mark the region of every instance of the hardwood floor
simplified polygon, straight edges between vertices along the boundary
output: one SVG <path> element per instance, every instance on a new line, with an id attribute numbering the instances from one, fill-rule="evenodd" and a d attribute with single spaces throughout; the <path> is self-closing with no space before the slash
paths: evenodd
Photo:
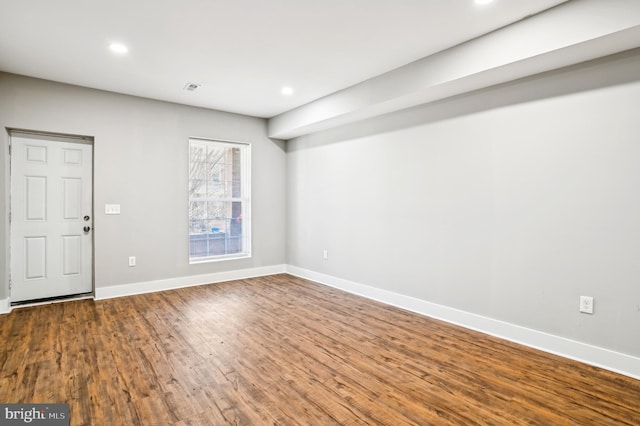
<path id="1" fill-rule="evenodd" d="M 0 403 L 70 403 L 71 425 L 332 425 L 382 424 L 387 425 L 640 425 L 640 381 L 531 349 L 388 306 L 287 275 L 273 276 L 101 301 L 85 300 L 18 309 L 0 317 Z"/>

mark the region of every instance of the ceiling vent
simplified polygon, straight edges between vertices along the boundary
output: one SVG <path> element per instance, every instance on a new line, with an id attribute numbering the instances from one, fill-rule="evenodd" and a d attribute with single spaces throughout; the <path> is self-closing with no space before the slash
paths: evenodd
<path id="1" fill-rule="evenodd" d="M 201 84 L 193 83 L 188 83 L 184 86 L 183 90 L 191 91 L 195 91 L 197 89 L 201 86 Z"/>

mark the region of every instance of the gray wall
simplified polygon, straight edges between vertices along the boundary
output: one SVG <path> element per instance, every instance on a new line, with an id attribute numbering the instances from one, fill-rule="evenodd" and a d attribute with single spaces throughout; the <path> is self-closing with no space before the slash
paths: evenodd
<path id="1" fill-rule="evenodd" d="M 288 264 L 421 299 L 640 357 L 640 52 L 634 51 L 379 118 L 288 141 L 288 156 Z M 579 294 L 595 297 L 595 316 L 578 313 Z M 328 249 L 329 260 L 322 260 L 323 249 Z"/>
<path id="2" fill-rule="evenodd" d="M 0 288 L 0 299 L 5 298 L 8 269 L 8 221 L 7 217 L 8 143 L 7 127 L 94 136 L 95 283 L 98 287 L 281 264 L 285 263 L 285 198 L 286 156 L 283 142 L 266 138 L 266 121 L 261 119 L 127 96 L 8 74 L 0 73 L 0 141 L 2 148 L 0 164 L 3 181 L 0 194 L 0 276 L 5 277 Z M 188 140 L 192 136 L 249 142 L 252 146 L 252 203 L 253 257 L 249 259 L 192 265 L 188 265 L 188 214 L 187 210 Z M 122 214 L 118 216 L 104 216 L 104 203 L 121 203 Z M 126 266 L 129 255 L 137 256 L 137 267 Z"/>

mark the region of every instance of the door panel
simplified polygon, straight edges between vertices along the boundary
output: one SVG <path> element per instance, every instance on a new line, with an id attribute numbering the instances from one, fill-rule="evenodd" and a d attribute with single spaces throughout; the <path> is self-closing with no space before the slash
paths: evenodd
<path id="1" fill-rule="evenodd" d="M 62 236 L 62 265 L 63 263 L 62 274 L 65 276 L 79 275 L 82 269 L 81 266 L 81 237 L 77 235 L 73 236 Z"/>
<path id="2" fill-rule="evenodd" d="M 28 143 L 25 147 L 26 155 L 26 159 L 28 162 L 46 164 L 47 160 L 47 147 L 42 146 L 30 145 Z"/>
<path id="3" fill-rule="evenodd" d="M 85 232 L 83 226 L 92 227 L 92 144 L 83 142 L 56 138 L 14 134 L 11 138 L 11 301 L 16 302 L 91 292 L 93 288 L 92 275 L 92 230 Z M 90 220 L 83 220 L 86 215 Z"/>
<path id="4" fill-rule="evenodd" d="M 46 237 L 25 237 L 24 241 L 25 243 L 25 257 L 26 265 L 24 278 L 27 280 L 46 278 Z"/>
<path id="5" fill-rule="evenodd" d="M 81 206 L 82 199 L 81 194 L 82 184 L 82 180 L 77 178 L 63 178 L 62 181 L 63 186 L 62 197 L 63 220 L 79 220 L 81 215 L 82 205 Z"/>
<path id="6" fill-rule="evenodd" d="M 26 204 L 25 208 L 26 214 L 25 221 L 42 221 L 46 220 L 46 205 L 47 183 L 47 178 L 43 176 L 25 176 L 25 192 Z"/>

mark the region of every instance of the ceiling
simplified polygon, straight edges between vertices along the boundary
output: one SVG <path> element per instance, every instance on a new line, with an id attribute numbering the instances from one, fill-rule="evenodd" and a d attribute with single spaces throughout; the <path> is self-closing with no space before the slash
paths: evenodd
<path id="1" fill-rule="evenodd" d="M 562 0 L 498 0 L 486 5 L 478 5 L 472 0 L 96 0 L 0 0 L 0 70 L 12 73 L 149 98 L 267 118 L 274 116 L 396 68 L 482 35 L 566 1 Z M 112 41 L 128 45 L 129 53 L 116 55 L 107 48 Z M 282 86 L 291 86 L 295 91 L 290 97 L 280 94 Z M 188 82 L 203 85 L 195 91 L 182 90 Z"/>

